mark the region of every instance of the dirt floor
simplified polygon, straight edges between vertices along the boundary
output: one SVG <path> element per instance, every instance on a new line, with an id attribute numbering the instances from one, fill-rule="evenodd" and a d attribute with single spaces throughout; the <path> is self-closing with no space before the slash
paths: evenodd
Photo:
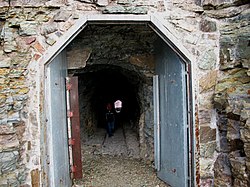
<path id="1" fill-rule="evenodd" d="M 139 147 L 136 135 L 131 132 L 128 133 L 128 130 L 124 131 L 124 129 L 118 129 L 112 137 L 107 137 L 104 129 L 101 129 L 92 136 L 83 138 L 82 147 L 83 173 L 83 179 L 81 180 L 75 181 L 74 186 L 77 187 L 170 187 L 158 178 L 157 178 L 155 170 L 152 163 L 146 163 L 139 159 Z"/>

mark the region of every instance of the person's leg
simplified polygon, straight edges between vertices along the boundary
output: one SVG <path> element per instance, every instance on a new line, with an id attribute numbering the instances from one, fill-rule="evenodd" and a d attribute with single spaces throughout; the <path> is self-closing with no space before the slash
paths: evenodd
<path id="1" fill-rule="evenodd" d="M 107 127 L 109 137 L 112 136 L 112 122 L 108 122 L 108 129 Z"/>
<path id="2" fill-rule="evenodd" d="M 110 122 L 107 122 L 107 134 L 110 135 Z"/>
<path id="3" fill-rule="evenodd" d="M 112 122 L 111 123 L 111 131 L 112 135 L 114 131 L 114 124 L 116 123 Z"/>

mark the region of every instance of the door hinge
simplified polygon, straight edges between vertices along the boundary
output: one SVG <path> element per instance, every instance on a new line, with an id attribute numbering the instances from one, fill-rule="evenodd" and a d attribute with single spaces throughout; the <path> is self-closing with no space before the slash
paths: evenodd
<path id="1" fill-rule="evenodd" d="M 72 111 L 68 111 L 67 114 L 68 119 L 69 118 L 73 117 L 73 112 Z"/>
<path id="2" fill-rule="evenodd" d="M 71 168 L 71 173 L 75 173 L 76 171 L 76 166 L 72 165 Z"/>
<path id="3" fill-rule="evenodd" d="M 71 145 L 75 145 L 75 139 L 70 138 L 69 140 L 68 138 L 68 144 Z"/>
<path id="4" fill-rule="evenodd" d="M 66 84 L 66 89 L 67 91 L 71 90 L 72 86 L 72 84 L 71 83 L 67 81 Z"/>

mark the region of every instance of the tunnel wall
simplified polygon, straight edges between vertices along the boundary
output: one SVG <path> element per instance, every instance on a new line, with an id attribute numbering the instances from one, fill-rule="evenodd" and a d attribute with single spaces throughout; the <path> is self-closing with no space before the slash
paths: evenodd
<path id="1" fill-rule="evenodd" d="M 80 15 L 103 14 L 152 14 L 163 20 L 163 24 L 171 33 L 176 40 L 183 44 L 194 57 L 192 74 L 193 80 L 195 113 L 196 151 L 195 155 L 196 167 L 196 182 L 198 186 L 249 186 L 250 151 L 249 124 L 249 14 L 249 6 L 246 1 L 238 0 L 228 1 L 224 0 L 218 1 L 213 0 L 163 1 L 120 1 L 110 3 L 106 1 L 98 2 L 75 0 L 35 0 L 31 1 L 15 0 L 6 1 L 0 0 L 0 29 L 1 33 L 0 42 L 0 80 L 1 84 L 0 95 L 0 172 L 0 185 L 23 186 L 39 186 L 47 179 L 42 174 L 43 170 L 41 154 L 45 151 L 42 131 L 45 120 L 43 112 L 44 76 L 43 58 L 50 49 L 66 32 L 73 25 Z M 140 121 L 143 125 L 146 118 L 142 115 Z"/>

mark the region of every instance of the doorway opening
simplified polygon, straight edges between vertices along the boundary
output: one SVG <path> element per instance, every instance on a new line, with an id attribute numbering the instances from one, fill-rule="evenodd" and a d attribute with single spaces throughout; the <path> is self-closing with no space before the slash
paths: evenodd
<path id="1" fill-rule="evenodd" d="M 46 81 L 46 86 L 49 93 L 47 101 L 50 119 L 48 123 L 50 138 L 59 135 L 54 133 L 56 133 L 55 117 L 66 120 L 66 116 L 54 115 L 56 109 L 49 104 L 57 94 L 61 96 L 59 102 L 64 100 L 63 95 L 65 91 L 62 87 L 58 88 L 58 82 L 54 83 L 60 79 L 62 86 L 67 73 L 70 76 L 78 76 L 79 104 L 82 138 L 87 141 L 89 137 L 94 137 L 100 132 L 105 134 L 105 122 L 104 113 L 107 102 L 113 102 L 118 99 L 123 101 L 123 107 L 119 117 L 119 123 L 117 123 L 117 130 L 122 129 L 122 133 L 119 137 L 126 135 L 127 129 L 131 129 L 135 132 L 137 145 L 138 149 L 134 151 L 132 155 L 146 161 L 155 162 L 157 166 L 158 175 L 161 179 L 174 186 L 176 185 L 189 186 L 192 182 L 188 179 L 193 178 L 193 161 L 189 154 L 192 147 L 191 143 L 192 139 L 192 128 L 188 131 L 187 127 L 190 122 L 189 111 L 190 107 L 190 80 L 188 72 L 189 68 L 188 64 L 179 55 L 168 43 L 159 36 L 154 27 L 150 26 L 150 22 L 144 22 L 120 24 L 115 23 L 111 24 L 92 23 L 90 22 L 65 48 L 47 67 L 48 78 Z M 65 172 L 62 176 L 54 171 L 58 168 L 52 168 L 50 173 L 54 174 L 51 184 L 71 180 L 65 176 Z M 53 141 L 47 140 L 50 142 L 49 155 L 53 161 L 60 155 L 60 151 L 52 148 L 57 146 Z M 58 145 L 68 147 L 67 131 L 59 134 L 61 142 L 57 141 Z M 181 136 L 177 146 L 172 139 L 176 136 Z M 154 118 L 159 118 L 162 124 L 155 124 Z M 106 142 L 103 141 L 94 145 L 102 147 Z M 181 164 L 172 161 L 182 159 Z M 66 108 L 66 104 L 61 104 L 61 108 Z M 66 163 L 65 170 L 71 167 Z M 155 97 L 158 101 L 158 105 L 154 103 Z M 68 155 L 62 153 L 67 160 Z M 169 153 L 166 149 L 171 150 L 173 154 Z M 173 108 L 172 113 L 167 112 Z M 128 148 L 129 142 L 127 142 L 126 147 Z M 156 116 L 156 107 L 158 112 Z M 167 143 L 164 139 L 168 139 Z M 157 81 L 152 82 L 157 78 Z M 177 165 L 170 165 L 174 163 Z"/>
<path id="2" fill-rule="evenodd" d="M 98 128 L 105 128 L 106 121 L 105 119 L 106 107 L 107 103 L 113 103 L 118 99 L 123 102 L 122 112 L 119 113 L 119 124 L 117 120 L 117 128 L 122 126 L 130 124 L 133 128 L 138 130 L 138 124 L 140 112 L 140 99 L 138 94 L 141 80 L 141 78 L 137 76 L 132 73 L 122 69 L 121 67 L 112 65 L 95 65 L 84 69 L 85 73 L 76 74 L 74 75 L 79 77 L 79 104 L 80 108 L 82 129 L 88 133 L 92 133 Z M 92 118 L 94 121 L 90 122 Z"/>
<path id="3" fill-rule="evenodd" d="M 117 129 L 121 128 L 123 137 L 129 130 L 136 134 L 134 138 L 138 146 L 138 150 L 134 150 L 136 157 L 140 157 L 145 160 L 153 161 L 154 157 L 153 148 L 154 131 L 153 126 L 153 83 L 152 78 L 155 73 L 154 56 L 155 41 L 159 38 L 147 24 L 114 24 L 110 25 L 100 24 L 90 24 L 66 47 L 68 67 L 68 74 L 79 77 L 79 100 L 82 136 L 87 142 L 91 136 L 95 137 L 96 132 L 98 135 L 98 130 L 103 130 L 106 126 L 106 121 L 105 116 L 107 103 L 113 103 L 117 100 L 122 100 L 122 110 L 119 114 L 115 112 L 115 125 Z M 126 143 L 127 150 L 121 152 L 129 152 L 130 146 L 128 141 Z"/>

